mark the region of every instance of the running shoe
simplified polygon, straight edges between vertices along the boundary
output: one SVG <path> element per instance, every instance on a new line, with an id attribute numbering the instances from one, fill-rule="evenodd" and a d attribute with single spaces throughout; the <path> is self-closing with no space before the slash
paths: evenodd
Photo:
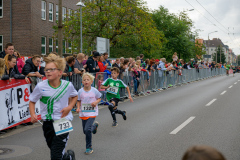
<path id="1" fill-rule="evenodd" d="M 92 154 L 93 153 L 93 149 L 91 148 L 87 148 L 85 152 L 83 152 L 87 155 Z"/>
<path id="2" fill-rule="evenodd" d="M 127 118 L 126 113 L 126 111 L 123 111 L 123 115 L 122 115 L 124 120 L 128 119 Z"/>
<path id="3" fill-rule="evenodd" d="M 95 134 L 97 133 L 97 129 L 99 125 L 99 124 L 96 120 L 94 124 L 93 123 L 94 129 L 92 133 Z"/>
<path id="4" fill-rule="evenodd" d="M 112 125 L 112 127 L 116 127 L 118 125 L 116 121 L 114 121 Z"/>
<path id="5" fill-rule="evenodd" d="M 68 155 L 71 156 L 71 160 L 77 160 L 75 158 L 75 154 L 73 150 L 67 150 Z"/>

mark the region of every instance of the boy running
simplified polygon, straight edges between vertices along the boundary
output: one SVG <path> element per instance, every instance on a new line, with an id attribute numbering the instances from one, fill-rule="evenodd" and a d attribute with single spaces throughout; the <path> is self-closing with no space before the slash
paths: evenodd
<path id="1" fill-rule="evenodd" d="M 85 154 L 88 154 L 86 155 L 93 153 L 92 144 L 92 133 L 95 134 L 96 134 L 99 123 L 97 122 L 93 123 L 95 119 L 98 114 L 98 104 L 101 100 L 101 94 L 96 88 L 92 87 L 91 86 L 94 80 L 94 76 L 89 73 L 84 73 L 82 77 L 82 82 L 84 87 L 79 90 L 78 93 L 77 112 L 78 114 L 79 112 L 79 116 L 82 120 L 82 123 L 83 131 L 86 136 L 86 149 Z M 81 105 L 81 109 L 80 107 Z"/>
<path id="2" fill-rule="evenodd" d="M 37 117 L 35 113 L 35 104 L 40 98 L 40 109 L 41 117 L 43 120 L 43 125 L 42 127 L 45 139 L 50 150 L 51 160 L 75 160 L 75 155 L 73 151 L 69 149 L 65 154 L 65 148 L 69 137 L 69 133 L 72 129 L 71 121 L 73 118 L 71 111 L 73 107 L 77 101 L 77 92 L 71 82 L 66 81 L 60 79 L 62 75 L 66 65 L 65 59 L 58 56 L 54 56 L 45 58 L 46 66 L 44 70 L 47 80 L 41 82 L 37 84 L 37 85 L 33 91 L 30 95 L 29 100 L 30 100 L 29 105 L 30 112 L 31 116 L 31 122 L 34 123 L 38 121 Z M 71 96 L 72 100 L 68 105 L 68 100 Z"/>
<path id="3" fill-rule="evenodd" d="M 114 67 L 111 70 L 111 74 L 112 78 L 109 78 L 105 80 L 102 84 L 101 89 L 106 89 L 107 93 L 106 95 L 107 99 L 110 103 L 109 107 L 108 107 L 112 116 L 113 120 L 113 122 L 112 126 L 115 127 L 118 125 L 117 122 L 115 113 L 120 114 L 122 115 L 124 120 L 128 119 L 127 118 L 126 113 L 126 111 L 122 111 L 117 109 L 118 103 L 120 100 L 120 96 L 119 92 L 120 88 L 126 88 L 128 92 L 128 97 L 132 103 L 133 101 L 130 92 L 129 87 L 121 80 L 117 79 L 118 75 L 119 77 L 119 72 L 120 72 L 118 68 Z"/>

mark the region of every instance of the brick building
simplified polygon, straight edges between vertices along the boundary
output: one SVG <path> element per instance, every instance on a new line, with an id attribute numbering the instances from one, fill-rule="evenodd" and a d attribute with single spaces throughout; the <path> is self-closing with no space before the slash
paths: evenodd
<path id="1" fill-rule="evenodd" d="M 52 51 L 57 51 L 57 42 L 54 41 L 52 37 L 54 32 L 53 26 L 56 25 L 56 21 L 58 18 L 58 0 L 10 0 L 6 1 L 0 0 L 0 51 L 4 50 L 4 45 L 12 41 L 12 42 L 21 55 L 29 56 L 37 54 L 42 54 L 44 55 Z M 75 6 L 79 0 L 62 0 L 62 4 L 63 18 L 66 18 L 66 15 L 79 9 L 79 6 Z M 63 42 L 66 48 L 69 45 Z"/>

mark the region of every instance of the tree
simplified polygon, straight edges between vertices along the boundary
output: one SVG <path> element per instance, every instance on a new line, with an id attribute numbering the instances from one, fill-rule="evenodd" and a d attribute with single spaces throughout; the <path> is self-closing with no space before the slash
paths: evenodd
<path id="1" fill-rule="evenodd" d="M 178 57 L 183 59 L 188 60 L 195 57 L 197 55 L 194 53 L 195 45 L 195 39 L 192 32 L 191 33 L 192 22 L 186 14 L 187 13 L 181 12 L 179 16 L 169 13 L 168 9 L 167 9 L 160 5 L 159 9 L 154 11 L 152 15 L 152 17 L 157 26 L 158 31 L 162 31 L 167 39 L 168 40 L 163 43 L 163 47 L 161 51 L 161 56 L 167 58 L 168 61 L 172 61 L 172 56 L 174 52 L 178 52 Z"/>
<path id="2" fill-rule="evenodd" d="M 213 56 L 213 61 L 216 61 L 216 63 L 218 63 L 222 62 L 222 64 L 226 63 L 226 57 L 225 57 L 223 48 L 219 45 L 215 51 L 214 55 Z M 221 57 L 221 61 L 220 62 L 220 57 Z M 217 58 L 217 62 L 216 59 L 216 57 Z M 220 55 L 221 53 L 221 56 Z M 217 57 L 216 56 L 217 54 Z"/>
<path id="3" fill-rule="evenodd" d="M 131 56 L 129 53 L 133 53 L 134 50 L 141 51 L 138 54 L 142 53 L 150 57 L 162 48 L 162 44 L 166 41 L 162 32 L 157 29 L 150 15 L 148 9 L 144 5 L 143 0 L 96 0 L 94 1 L 89 1 L 85 3 L 86 7 L 82 8 L 83 32 L 83 48 L 85 52 L 89 52 L 95 49 L 96 43 L 96 37 L 101 37 L 110 39 L 111 47 L 111 52 L 114 51 L 114 56 L 124 55 Z M 74 51 L 72 52 L 78 52 L 79 48 L 80 40 L 79 36 L 80 34 L 80 18 L 79 13 L 70 16 L 65 20 L 64 25 L 63 32 L 64 38 L 70 43 L 71 41 L 71 47 Z"/>

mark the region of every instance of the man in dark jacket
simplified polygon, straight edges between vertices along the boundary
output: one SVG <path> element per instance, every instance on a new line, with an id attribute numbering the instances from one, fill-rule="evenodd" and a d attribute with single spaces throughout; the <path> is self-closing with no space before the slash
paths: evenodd
<path id="1" fill-rule="evenodd" d="M 13 55 L 14 51 L 14 45 L 11 43 L 7 43 L 5 46 L 5 50 L 4 51 L 0 53 L 0 58 L 4 58 L 7 54 L 12 55 Z"/>
<path id="2" fill-rule="evenodd" d="M 37 55 L 38 56 L 33 56 L 33 57 L 27 60 L 26 61 L 26 62 L 22 70 L 22 74 L 23 74 L 29 77 L 36 77 L 40 78 L 43 77 L 44 73 L 40 73 L 38 72 L 38 68 L 41 62 L 41 58 L 40 60 L 41 57 Z"/>
<path id="3" fill-rule="evenodd" d="M 99 52 L 95 52 L 97 51 L 93 52 L 93 56 L 89 57 L 86 63 L 87 67 L 86 66 L 86 71 L 90 73 L 95 73 L 100 71 L 97 61 L 98 57 L 100 56 Z"/>

